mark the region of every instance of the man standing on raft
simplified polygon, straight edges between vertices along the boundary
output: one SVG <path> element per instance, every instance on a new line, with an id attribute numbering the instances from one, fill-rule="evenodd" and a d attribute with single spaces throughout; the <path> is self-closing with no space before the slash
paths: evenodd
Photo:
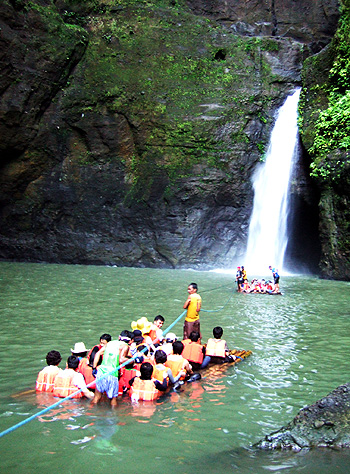
<path id="1" fill-rule="evenodd" d="M 196 283 L 190 283 L 187 290 L 189 295 L 183 307 L 185 309 L 187 309 L 187 314 L 184 322 L 184 326 L 183 330 L 184 334 L 183 339 L 188 339 L 191 332 L 195 331 L 199 333 L 201 338 L 200 328 L 199 313 L 201 306 L 201 298 L 197 291 L 198 291 L 198 287 Z"/>

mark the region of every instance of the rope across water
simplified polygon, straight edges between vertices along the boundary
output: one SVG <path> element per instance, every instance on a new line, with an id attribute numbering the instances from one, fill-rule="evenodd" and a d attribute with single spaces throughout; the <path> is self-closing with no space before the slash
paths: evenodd
<path id="1" fill-rule="evenodd" d="M 55 403 L 44 409 L 1 432 L 0 433 L 0 438 L 12 432 L 28 423 L 33 420 L 41 416 L 60 405 L 69 400 L 81 392 L 83 391 L 80 389 L 66 397 L 61 399 Z M 185 309 L 168 327 L 168 328 L 163 331 L 164 336 L 186 315 L 187 311 Z M 214 310 L 209 310 L 201 309 L 202 312 L 217 312 L 222 311 L 233 297 L 234 294 L 232 293 L 224 305 L 218 309 Z M 111 374 L 130 363 L 130 359 L 121 364 L 115 369 L 113 371 L 103 375 L 101 378 L 105 377 Z M 96 382 L 92 382 L 86 386 L 89 388 Z M 131 359 L 135 359 L 138 355 L 134 355 Z M 147 350 L 147 347 L 140 351 L 143 352 Z"/>

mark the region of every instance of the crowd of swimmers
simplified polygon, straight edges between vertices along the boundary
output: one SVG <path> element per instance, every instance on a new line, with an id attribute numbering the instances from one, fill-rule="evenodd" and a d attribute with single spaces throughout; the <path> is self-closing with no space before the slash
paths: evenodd
<path id="1" fill-rule="evenodd" d="M 251 283 L 249 283 L 246 270 L 245 270 L 244 266 L 239 266 L 236 273 L 237 291 L 243 293 L 249 293 L 272 294 L 280 294 L 280 288 L 279 284 L 280 276 L 277 269 L 276 269 L 269 265 L 269 269 L 272 273 L 273 280 L 257 279 L 255 278 L 251 280 Z"/>
<path id="2" fill-rule="evenodd" d="M 83 342 L 77 342 L 71 350 L 71 355 L 67 358 L 65 370 L 58 367 L 62 360 L 60 352 L 53 350 L 46 355 L 47 366 L 39 372 L 36 382 L 36 392 L 50 392 L 56 397 L 88 398 L 95 404 L 107 397 L 113 406 L 117 406 L 117 398 L 128 393 L 133 403 L 142 400 L 155 400 L 170 387 L 177 388 L 187 381 L 199 380 L 200 376 L 198 371 L 214 363 L 234 362 L 235 356 L 231 355 L 223 336 L 223 329 L 218 326 L 213 329 L 213 337 L 208 340 L 206 344 L 202 346 L 200 332 L 192 331 L 184 340 L 179 340 L 174 333 L 163 334 L 162 328 L 165 320 L 163 316 L 157 315 L 152 323 L 143 317 L 131 324 L 131 330 L 123 330 L 117 340 L 113 340 L 110 334 L 102 334 L 97 345 L 88 350 Z"/>

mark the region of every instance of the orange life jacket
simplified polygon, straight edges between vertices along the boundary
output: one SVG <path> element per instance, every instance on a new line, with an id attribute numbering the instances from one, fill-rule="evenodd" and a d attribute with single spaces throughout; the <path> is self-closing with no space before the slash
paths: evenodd
<path id="1" fill-rule="evenodd" d="M 78 368 L 78 372 L 79 372 L 84 376 L 85 382 L 89 387 L 91 389 L 96 389 L 95 378 L 92 373 L 92 368 L 89 364 L 89 359 L 87 358 L 82 358 L 80 361 Z M 93 385 L 88 385 L 91 383 Z"/>
<path id="2" fill-rule="evenodd" d="M 182 356 L 174 355 L 174 354 L 169 356 L 167 360 L 164 364 L 166 367 L 170 368 L 174 377 L 176 377 L 183 368 L 183 367 L 185 360 Z M 181 376 L 181 380 L 185 378 L 185 376 Z"/>
<path id="3" fill-rule="evenodd" d="M 143 380 L 136 376 L 130 390 L 130 396 L 134 395 L 140 400 L 151 401 L 156 399 L 160 396 L 160 391 L 156 387 L 153 380 Z"/>
<path id="4" fill-rule="evenodd" d="M 157 337 L 157 333 L 155 329 L 151 329 L 149 333 L 149 337 L 151 338 L 153 344 L 156 344 L 160 342 L 158 338 Z"/>
<path id="5" fill-rule="evenodd" d="M 196 342 L 194 342 L 189 339 L 182 341 L 184 345 L 184 349 L 182 353 L 182 356 L 190 362 L 193 362 L 201 364 L 203 361 L 203 353 L 202 348 L 204 347 L 200 344 Z"/>
<path id="6" fill-rule="evenodd" d="M 206 348 L 206 355 L 216 357 L 220 357 L 224 358 L 225 357 L 225 353 L 226 341 L 221 339 L 217 339 L 211 338 L 208 341 Z"/>
<path id="7" fill-rule="evenodd" d="M 161 369 L 156 366 L 154 366 L 153 373 L 153 378 L 154 378 L 162 383 L 163 383 L 164 377 L 164 373 L 167 373 L 169 368 L 164 366 L 166 365 L 162 365 Z"/>
<path id="8" fill-rule="evenodd" d="M 52 392 L 54 387 L 54 383 L 55 379 L 58 374 L 58 373 L 62 371 L 63 370 L 56 366 L 47 366 L 41 371 L 39 373 L 37 377 L 36 384 L 36 391 L 41 392 Z"/>
<path id="9" fill-rule="evenodd" d="M 69 396 L 73 393 L 79 390 L 72 382 L 75 374 L 75 371 L 72 369 L 66 369 L 56 376 L 54 384 L 53 395 L 59 397 L 64 398 Z M 71 398 L 79 398 L 83 397 L 82 391 L 78 393 Z"/>

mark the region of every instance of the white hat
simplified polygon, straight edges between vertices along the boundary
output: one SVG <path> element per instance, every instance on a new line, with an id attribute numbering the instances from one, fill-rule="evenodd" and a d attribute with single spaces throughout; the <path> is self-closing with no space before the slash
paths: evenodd
<path id="1" fill-rule="evenodd" d="M 75 349 L 71 349 L 72 354 L 73 353 L 77 353 L 88 352 L 88 350 L 83 342 L 77 342 L 79 343 L 75 343 L 74 348 Z"/>
<path id="2" fill-rule="evenodd" d="M 174 333 L 169 333 L 167 334 L 166 334 L 165 338 L 167 339 L 165 340 L 174 341 L 178 338 L 177 337 Z"/>

